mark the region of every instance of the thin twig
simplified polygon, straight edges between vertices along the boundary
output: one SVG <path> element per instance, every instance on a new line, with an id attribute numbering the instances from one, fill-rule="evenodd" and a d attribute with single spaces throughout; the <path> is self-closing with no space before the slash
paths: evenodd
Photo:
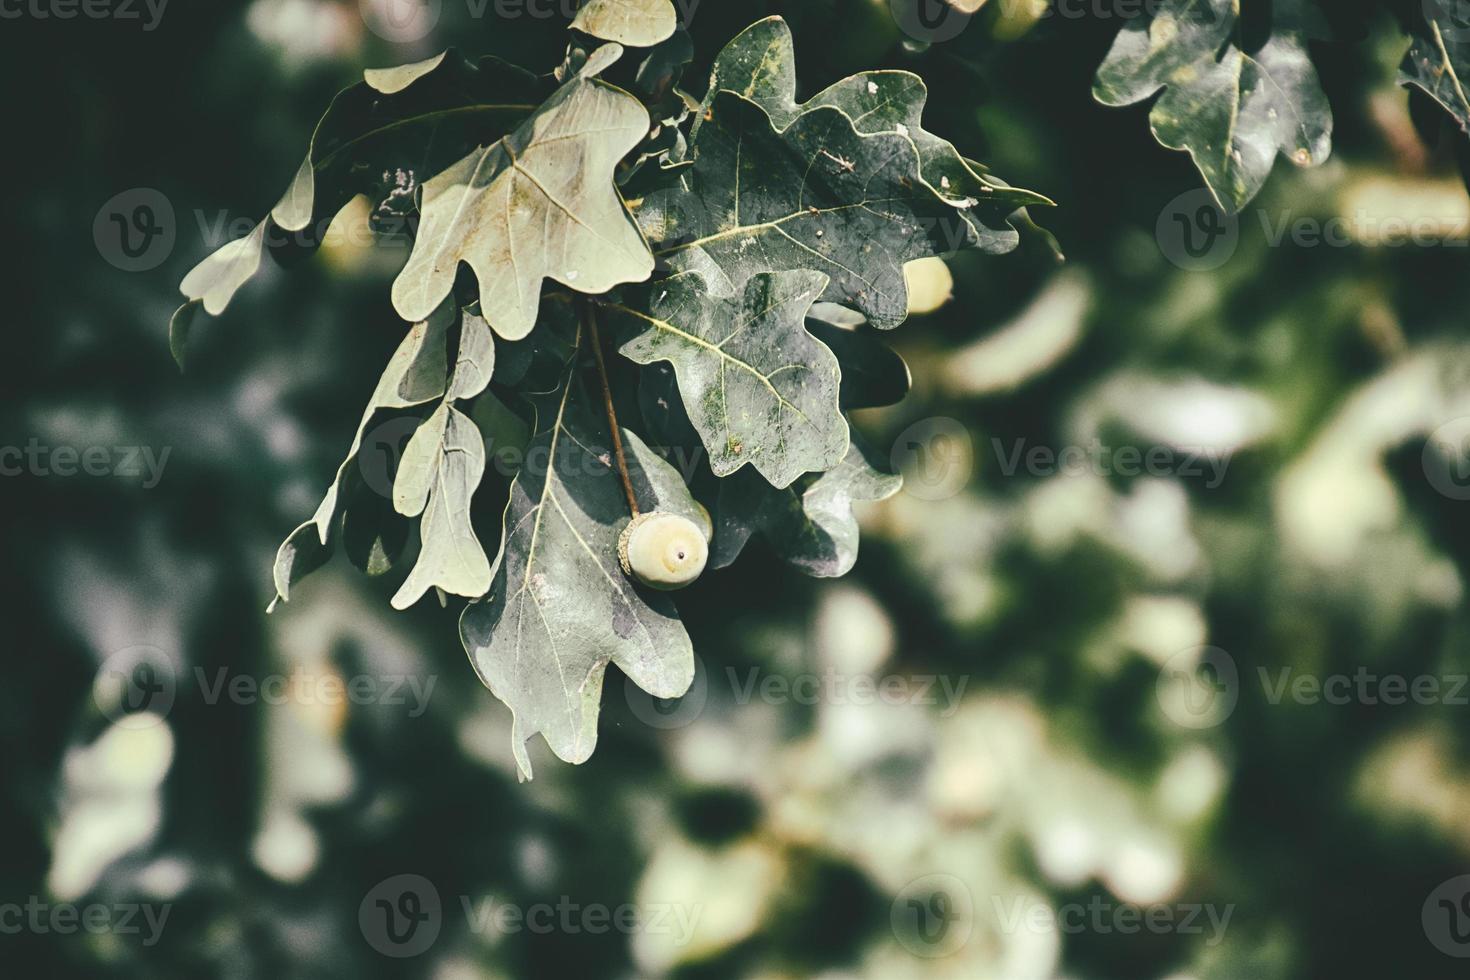
<path id="1" fill-rule="evenodd" d="M 578 302 L 581 308 L 582 319 L 594 352 L 610 428 L 617 466 L 632 517 L 638 517 L 640 512 L 629 474 L 619 427 L 606 368 L 594 309 L 590 301 L 579 298 Z"/>

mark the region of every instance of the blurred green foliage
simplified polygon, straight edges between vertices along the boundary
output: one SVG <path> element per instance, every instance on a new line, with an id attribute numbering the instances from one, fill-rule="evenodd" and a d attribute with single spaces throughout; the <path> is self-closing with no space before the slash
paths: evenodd
<path id="1" fill-rule="evenodd" d="M 1117 25 L 1104 17 L 1049 17 L 1022 31 L 996 7 L 944 45 L 906 44 L 884 2 L 703 2 L 692 25 L 698 64 L 756 16 L 782 12 L 797 30 L 805 93 L 861 67 L 910 67 L 930 83 L 932 130 L 1060 205 L 1039 218 L 1064 246 L 1065 267 L 1037 234 L 1011 256 L 954 259 L 954 300 L 893 334 L 914 371 L 915 391 L 900 407 L 858 414 L 875 446 L 923 446 L 903 495 L 864 510 L 863 553 L 849 579 L 804 579 L 763 546 L 680 597 L 703 677 L 684 704 L 652 706 L 609 677 L 598 754 L 572 769 L 536 746 L 538 781 L 516 785 L 505 710 L 480 685 L 455 640 L 454 608 L 389 612 L 390 583 L 362 578 L 340 560 L 268 619 L 270 554 L 327 482 L 371 384 L 401 335 L 387 292 L 400 253 L 334 250 L 288 275 L 268 274 L 195 339 L 189 373 L 175 371 L 164 326 L 215 218 L 257 218 L 291 176 L 320 107 L 362 68 L 412 60 L 449 43 L 543 69 L 560 61 L 564 17 L 511 33 L 447 0 L 433 37 L 400 47 L 372 35 L 352 2 L 259 0 L 169 7 L 155 31 L 116 21 L 23 19 L 5 22 L 11 366 L 1 415 L 6 446 L 49 448 L 49 463 L 6 478 L 9 646 L 0 709 L 5 751 L 0 903 L 169 907 L 161 932 L 0 927 L 5 975 L 157 977 L 653 977 L 1280 978 L 1462 975 L 1429 921 L 1434 889 L 1467 870 L 1470 807 L 1463 677 L 1470 670 L 1465 609 L 1466 509 L 1439 431 L 1470 413 L 1464 244 L 1371 245 L 1364 224 L 1419 211 L 1465 221 L 1449 148 L 1421 148 L 1394 80 L 1401 37 L 1312 45 L 1337 123 L 1333 160 L 1314 172 L 1281 167 L 1240 221 L 1236 252 L 1208 272 L 1179 268 L 1164 241 L 1171 202 L 1199 187 L 1190 162 L 1149 137 L 1146 105 L 1108 110 L 1091 101 L 1091 79 Z M 103 202 L 136 187 L 160 190 L 175 211 L 176 245 L 157 268 L 126 273 L 108 262 L 93 233 Z M 428 879 L 444 903 L 438 939 L 417 957 L 383 956 L 358 914 L 383 881 L 403 873 Z M 114 726 L 99 667 L 140 644 L 161 651 L 179 679 L 166 719 L 150 727 Z M 486 928 L 463 904 L 684 911 L 693 929 Z M 1283 676 L 1436 678 L 1440 695 L 1395 706 L 1357 693 L 1340 705 L 1276 692 Z M 1161 473 L 1008 467 L 1014 449 L 1167 449 Z M 157 486 L 127 473 L 63 476 L 55 447 L 168 450 Z M 427 695 L 325 708 L 300 692 L 318 677 L 412 678 Z M 855 677 L 934 683 L 907 703 L 854 704 Z M 283 697 L 206 697 L 219 672 L 251 682 L 296 676 Z M 1272 243 L 1272 228 L 1338 221 L 1340 244 Z M 1163 908 L 1164 926 L 1126 931 L 1114 914 Z M 1191 475 L 1184 456 L 1206 450 L 1225 466 Z"/>

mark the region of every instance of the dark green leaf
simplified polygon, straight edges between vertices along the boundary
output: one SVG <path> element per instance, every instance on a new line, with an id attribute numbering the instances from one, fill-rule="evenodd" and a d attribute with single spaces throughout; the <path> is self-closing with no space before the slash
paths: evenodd
<path id="1" fill-rule="evenodd" d="M 660 260 L 675 271 L 700 273 L 714 292 L 726 296 L 740 295 L 748 278 L 761 272 L 805 269 L 823 272 L 831 281 L 822 298 L 861 310 L 877 328 L 893 328 L 907 317 L 907 291 L 902 264 L 912 259 L 947 252 L 975 241 L 961 210 L 943 201 L 923 180 L 913 139 L 895 132 L 861 136 L 843 111 L 826 106 L 802 113 L 782 131 L 761 107 L 730 91 L 718 94 L 694 144 L 694 164 L 678 176 L 678 186 L 646 200 L 638 213 Z"/>
<path id="2" fill-rule="evenodd" d="M 995 254 L 1011 251 L 1020 239 L 1007 219 L 1019 208 L 1033 204 L 1052 204 L 1046 197 L 1010 186 L 989 176 L 984 169 L 963 157 L 951 143 L 923 129 L 922 119 L 928 91 L 921 78 L 906 71 L 875 71 L 856 74 L 833 84 L 802 104 L 798 104 L 794 45 L 789 25 L 779 16 L 754 23 L 726 46 L 715 62 L 703 110 L 709 112 L 719 90 L 734 91 L 764 108 L 778 128 L 784 129 L 802 113 L 821 106 L 836 107 L 848 116 L 860 134 L 897 133 L 912 139 L 919 153 L 923 178 L 937 194 L 962 211 L 962 217 L 975 234 L 974 246 Z M 703 120 L 697 115 L 694 127 L 696 136 Z"/>
<path id="3" fill-rule="evenodd" d="M 1470 97 L 1465 86 L 1470 79 L 1470 8 L 1457 0 L 1424 0 L 1420 17 L 1416 19 L 1412 44 L 1401 67 L 1400 82 L 1421 89 L 1453 117 L 1461 130 L 1470 133 Z"/>
<path id="4" fill-rule="evenodd" d="M 615 307 L 618 316 L 634 319 L 643 329 L 619 348 L 624 355 L 641 364 L 664 360 L 673 364 L 684 406 L 708 453 L 714 475 L 726 477 L 749 462 L 776 487 L 785 487 L 804 472 L 825 470 L 838 463 L 848 448 L 848 431 L 838 400 L 840 373 L 836 357 L 803 328 L 806 311 L 826 287 L 826 277 L 818 272 L 802 270 L 751 276 L 739 298 L 711 297 L 699 275 L 685 274 L 657 283 L 648 314 L 625 306 Z"/>
<path id="5" fill-rule="evenodd" d="M 1272 35 L 1260 49 L 1248 55 L 1231 39 L 1237 28 L 1238 0 L 1165 0 L 1152 17 L 1127 22 L 1098 72 L 1094 88 L 1096 99 L 1110 106 L 1131 105 L 1165 90 L 1149 114 L 1153 132 L 1163 146 L 1188 151 L 1223 209 L 1237 212 L 1259 192 L 1281 152 L 1300 167 L 1321 164 L 1331 152 L 1332 113 L 1306 49 L 1300 0 L 1277 0 Z"/>

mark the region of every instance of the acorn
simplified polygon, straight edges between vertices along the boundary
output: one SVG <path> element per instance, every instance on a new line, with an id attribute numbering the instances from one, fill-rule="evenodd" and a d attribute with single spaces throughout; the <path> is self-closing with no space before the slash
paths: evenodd
<path id="1" fill-rule="evenodd" d="M 708 536 L 697 524 L 685 517 L 665 512 L 651 512 L 638 515 L 622 530 L 618 545 L 619 559 L 626 574 L 647 587 L 665 591 L 683 588 L 699 578 L 705 568 L 708 557 Z"/>

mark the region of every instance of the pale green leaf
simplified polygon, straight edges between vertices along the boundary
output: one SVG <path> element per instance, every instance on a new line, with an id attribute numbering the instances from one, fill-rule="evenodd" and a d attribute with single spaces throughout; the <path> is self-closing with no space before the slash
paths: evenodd
<path id="1" fill-rule="evenodd" d="M 494 341 L 488 325 L 479 315 L 463 312 L 455 366 L 440 405 L 411 438 L 399 463 L 393 486 L 393 509 L 406 517 L 420 517 L 421 552 L 413 569 L 391 602 L 395 608 L 405 609 L 417 602 L 431 585 L 444 593 L 477 598 L 489 589 L 490 563 L 473 529 L 469 508 L 486 466 L 484 439 L 474 421 L 455 407 L 455 401 L 473 398 L 486 389 L 494 370 Z"/>
<path id="2" fill-rule="evenodd" d="M 215 317 L 222 313 L 239 288 L 258 272 L 264 250 L 267 223 L 262 221 L 247 235 L 224 245 L 203 260 L 186 275 L 180 286 L 181 292 L 192 301 L 201 302 L 206 312 Z"/>
<path id="3" fill-rule="evenodd" d="M 439 67 L 451 53 L 447 51 L 419 62 L 382 69 L 365 69 L 364 80 L 367 85 L 376 91 L 387 95 L 397 94 L 422 77 L 431 73 Z"/>
<path id="4" fill-rule="evenodd" d="M 670 37 L 677 27 L 677 15 L 671 0 L 586 0 L 570 26 L 575 29 L 599 38 L 633 47 L 650 47 Z"/>
<path id="5" fill-rule="evenodd" d="M 514 712 L 513 749 L 523 779 L 532 775 L 525 742 L 540 731 L 557 757 L 574 764 L 587 760 L 595 748 L 600 695 L 606 666 L 613 663 L 640 687 L 658 698 L 683 695 L 694 677 L 691 644 L 668 596 L 638 587 L 622 573 L 617 554 L 617 537 L 630 518 L 598 398 L 587 392 L 570 367 L 556 390 L 536 397 L 536 432 L 514 484 L 504 518 L 504 537 L 489 600 L 468 606 L 461 620 L 461 637 L 482 680 Z M 648 449 L 634 433 L 623 430 L 630 474 L 642 508 L 687 513 L 697 507 L 677 473 Z"/>
<path id="6" fill-rule="evenodd" d="M 486 594 L 491 584 L 491 565 L 474 531 L 470 514 L 470 504 L 483 476 L 486 463 L 483 438 L 475 424 L 446 398 L 424 424 L 416 431 L 405 450 L 394 485 L 394 506 L 404 516 L 420 516 L 421 551 L 413 569 L 391 601 L 394 608 L 405 609 L 417 602 L 431 586 L 448 593 L 474 598 Z"/>
<path id="7" fill-rule="evenodd" d="M 496 138 L 524 119 L 545 96 L 545 85 L 533 75 L 493 57 L 472 64 L 450 51 L 431 60 L 394 69 L 369 70 L 364 81 L 340 92 L 319 121 L 302 164 L 269 218 L 259 223 L 249 235 L 221 246 L 189 272 L 179 288 L 192 301 L 200 301 L 211 316 L 221 315 L 238 290 L 258 272 L 267 248 L 314 248 L 331 218 L 358 193 L 379 199 L 400 180 L 412 183 L 439 171 L 488 138 Z"/>
<path id="8" fill-rule="evenodd" d="M 629 94 L 591 77 L 579 77 L 564 85 L 532 118 L 508 136 L 472 153 L 423 185 L 422 219 L 412 255 L 393 286 L 394 305 L 406 319 L 416 319 L 433 308 L 451 291 L 460 262 L 468 263 L 480 283 L 480 310 L 497 334 L 511 341 L 526 336 L 535 325 L 543 280 L 550 278 L 579 291 L 601 294 L 622 283 L 643 281 L 653 270 L 653 258 L 634 220 L 628 215 L 613 180 L 617 163 L 646 137 L 650 119 L 641 104 Z"/>
<path id="9" fill-rule="evenodd" d="M 180 370 L 184 370 L 188 339 L 196 321 L 202 314 L 202 300 L 190 300 L 179 308 L 170 320 L 169 329 L 169 343 L 170 351 Z"/>

